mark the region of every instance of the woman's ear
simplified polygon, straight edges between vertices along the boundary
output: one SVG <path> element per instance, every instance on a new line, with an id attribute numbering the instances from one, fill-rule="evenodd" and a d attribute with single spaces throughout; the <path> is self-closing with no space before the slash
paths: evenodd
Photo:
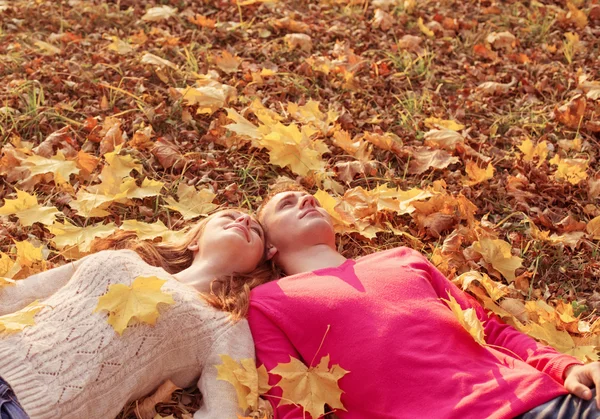
<path id="1" fill-rule="evenodd" d="M 199 246 L 197 242 L 193 242 L 189 244 L 187 248 L 188 249 L 194 252 L 197 252 L 199 250 Z"/>
<path id="2" fill-rule="evenodd" d="M 274 257 L 277 252 L 277 248 L 270 244 L 269 244 L 267 249 L 266 256 L 266 260 L 270 260 Z"/>

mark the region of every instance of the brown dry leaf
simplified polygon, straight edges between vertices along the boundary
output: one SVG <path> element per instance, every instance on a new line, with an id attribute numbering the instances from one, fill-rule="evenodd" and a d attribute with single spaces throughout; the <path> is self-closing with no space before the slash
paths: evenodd
<path id="1" fill-rule="evenodd" d="M 350 162 L 342 162 L 336 163 L 334 167 L 336 168 L 338 178 L 343 181 L 347 183 L 351 183 L 356 175 L 359 174 L 370 177 L 375 176 L 377 172 L 377 161 L 370 161 L 366 162 L 360 161 L 352 161 Z"/>
<path id="2" fill-rule="evenodd" d="M 586 93 L 586 97 L 593 100 L 597 100 L 600 99 L 600 82 L 596 81 L 588 81 L 588 75 L 580 75 L 578 79 L 578 84 L 581 89 Z"/>
<path id="3" fill-rule="evenodd" d="M 172 394 L 175 390 L 180 389 L 170 380 L 168 379 L 162 383 L 152 395 L 143 399 L 141 403 L 136 404 L 135 413 L 137 419 L 151 419 L 155 417 L 157 413 L 156 414 L 155 406 L 159 403 L 166 403 L 171 400 Z"/>
<path id="4" fill-rule="evenodd" d="M 452 164 L 458 163 L 459 161 L 458 157 L 454 157 L 447 152 L 439 149 L 432 150 L 425 148 L 420 148 L 412 151 L 412 158 L 410 162 L 408 172 L 412 174 L 422 174 L 432 167 L 435 169 L 443 169 Z"/>
<path id="5" fill-rule="evenodd" d="M 571 128 L 578 128 L 584 116 L 586 108 L 586 101 L 585 97 L 581 95 L 576 95 L 570 102 L 554 109 L 554 114 L 559 122 Z"/>
<path id="6" fill-rule="evenodd" d="M 242 61 L 239 57 L 233 55 L 226 50 L 225 50 L 215 59 L 215 63 L 219 69 L 227 73 L 233 73 L 237 72 Z"/>
<path id="7" fill-rule="evenodd" d="M 580 29 L 587 27 L 588 19 L 586 15 L 583 11 L 578 9 L 577 6 L 570 1 L 567 1 L 567 6 L 569 10 L 567 15 L 567 19 L 571 20 Z"/>
<path id="8" fill-rule="evenodd" d="M 460 134 L 454 130 L 448 129 L 433 129 L 424 134 L 425 145 L 443 149 L 450 151 L 456 150 L 457 144 L 464 144 L 464 137 Z"/>
<path id="9" fill-rule="evenodd" d="M 139 150 L 149 150 L 155 144 L 151 139 L 153 133 L 152 126 L 148 126 L 141 129 L 136 130 L 132 138 L 128 143 L 130 146 L 135 148 Z"/>
<path id="10" fill-rule="evenodd" d="M 205 16 L 203 15 L 197 14 L 193 17 L 188 17 L 188 20 L 192 23 L 201 27 L 209 28 L 210 29 L 214 29 L 216 24 L 216 21 Z"/>
<path id="11" fill-rule="evenodd" d="M 420 44 L 422 44 L 423 38 L 417 36 L 411 35 L 404 35 L 397 43 L 399 49 L 407 50 L 418 53 L 422 50 Z"/>
<path id="12" fill-rule="evenodd" d="M 154 144 L 151 150 L 152 153 L 163 167 L 167 169 L 181 170 L 187 163 L 187 159 L 180 153 L 177 145 L 163 137 L 159 137 Z"/>
<path id="13" fill-rule="evenodd" d="M 388 30 L 394 25 L 394 20 L 391 15 L 384 11 L 385 10 L 377 9 L 376 8 L 374 16 L 371 22 L 371 26 L 375 29 L 379 28 L 384 31 Z"/>
<path id="14" fill-rule="evenodd" d="M 510 51 L 516 46 L 516 37 L 509 32 L 505 31 L 499 33 L 491 32 L 486 39 L 488 43 L 489 43 L 496 49 L 502 49 Z"/>
<path id="15" fill-rule="evenodd" d="M 517 81 L 513 78 L 510 83 L 486 82 L 482 83 L 477 86 L 476 90 L 486 95 L 500 95 L 509 92 L 512 87 L 516 85 Z"/>
<path id="16" fill-rule="evenodd" d="M 288 46 L 291 51 L 297 48 L 301 49 L 302 51 L 309 52 L 312 50 L 312 39 L 309 35 L 300 33 L 293 34 L 289 34 L 285 35 L 284 39 Z"/>

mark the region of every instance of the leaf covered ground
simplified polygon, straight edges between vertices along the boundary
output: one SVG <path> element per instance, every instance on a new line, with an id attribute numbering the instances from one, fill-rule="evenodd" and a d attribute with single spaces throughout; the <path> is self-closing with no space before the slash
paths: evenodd
<path id="1" fill-rule="evenodd" d="M 297 180 L 317 196 L 336 222 L 341 250 L 348 258 L 405 244 L 426 253 L 440 269 L 490 309 L 526 333 L 584 360 L 597 359 L 600 335 L 597 311 L 600 306 L 600 49 L 600 4 L 596 1 L 422 1 L 404 0 L 256 1 L 88 1 L 0 0 L 0 135 L 2 139 L 0 231 L 0 287 L 88 252 L 92 238 L 109 236 L 116 228 L 135 230 L 141 238 L 166 239 L 219 205 L 256 209 L 274 181 L 281 176 Z M 173 403 L 158 410 L 165 415 L 194 410 L 194 397 L 177 393 Z"/>

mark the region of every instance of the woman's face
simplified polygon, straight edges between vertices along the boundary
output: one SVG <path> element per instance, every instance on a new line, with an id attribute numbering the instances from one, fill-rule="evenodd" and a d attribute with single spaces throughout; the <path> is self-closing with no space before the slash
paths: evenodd
<path id="1" fill-rule="evenodd" d="M 248 273 L 255 269 L 261 261 L 265 250 L 264 235 L 263 229 L 256 219 L 250 215 L 237 210 L 232 209 L 221 211 L 213 215 L 207 222 L 202 233 L 197 242 L 201 258 L 217 258 L 220 263 L 226 263 L 233 273 Z"/>

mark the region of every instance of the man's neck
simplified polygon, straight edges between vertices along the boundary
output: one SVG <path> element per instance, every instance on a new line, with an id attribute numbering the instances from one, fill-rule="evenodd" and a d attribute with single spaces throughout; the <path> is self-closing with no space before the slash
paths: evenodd
<path id="1" fill-rule="evenodd" d="M 277 260 L 277 264 L 281 266 L 287 275 L 291 275 L 304 272 L 308 272 L 320 269 L 339 266 L 347 259 L 331 247 L 325 244 L 321 244 L 300 249 L 296 249 L 281 254 Z"/>

